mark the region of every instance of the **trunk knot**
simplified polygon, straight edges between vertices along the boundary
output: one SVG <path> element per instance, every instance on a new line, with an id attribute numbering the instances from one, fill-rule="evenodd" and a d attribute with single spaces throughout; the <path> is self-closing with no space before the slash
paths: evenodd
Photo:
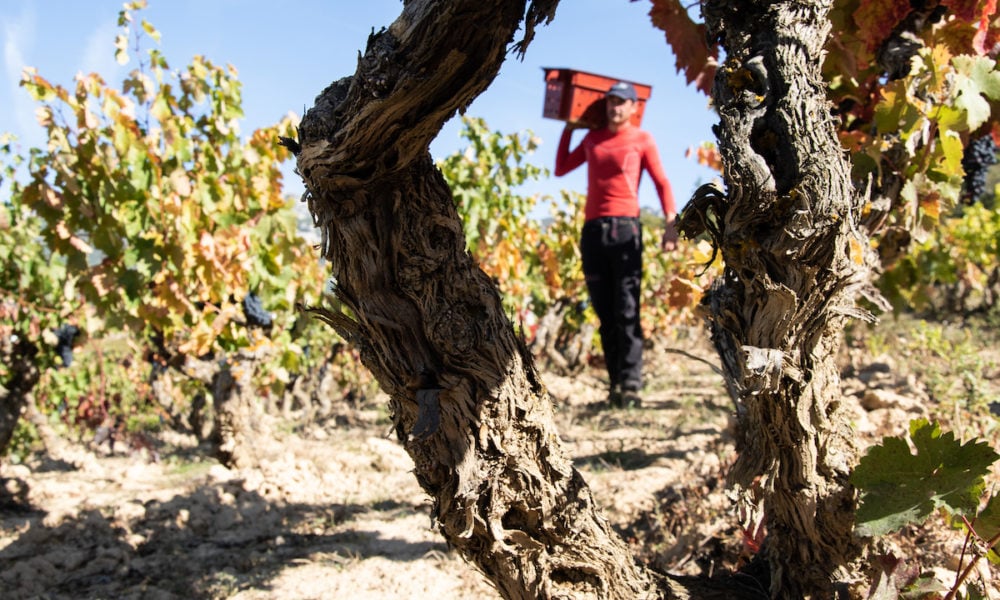
<path id="1" fill-rule="evenodd" d="M 757 55 L 739 64 L 737 60 L 728 61 L 723 70 L 725 85 L 720 91 L 724 92 L 723 103 L 728 104 L 737 99 L 750 108 L 759 108 L 766 102 L 770 89 L 768 74 L 763 58 Z"/>

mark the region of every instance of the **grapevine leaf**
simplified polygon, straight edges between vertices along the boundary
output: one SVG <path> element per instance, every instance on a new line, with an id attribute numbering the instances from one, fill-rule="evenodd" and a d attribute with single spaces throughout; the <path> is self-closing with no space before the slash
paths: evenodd
<path id="1" fill-rule="evenodd" d="M 912 600 L 928 598 L 942 598 L 950 590 L 931 572 L 919 574 L 920 575 L 897 594 L 893 594 L 891 597 L 897 597 L 906 600 Z"/>
<path id="2" fill-rule="evenodd" d="M 937 118 L 939 127 L 948 130 L 960 131 L 966 129 L 967 117 L 967 112 L 955 107 L 945 105 L 939 107 L 937 113 Z"/>
<path id="3" fill-rule="evenodd" d="M 123 65 L 127 64 L 130 59 L 128 51 L 128 38 L 126 34 L 121 34 L 115 37 L 115 57 L 118 64 Z"/>
<path id="4" fill-rule="evenodd" d="M 974 20 L 978 17 L 976 10 L 979 0 L 945 0 L 942 4 L 948 7 L 949 11 L 961 20 L 970 21 Z"/>
<path id="5" fill-rule="evenodd" d="M 991 100 L 1000 100 L 1000 72 L 995 61 L 985 57 L 976 57 L 964 55 L 954 57 L 953 63 L 957 72 L 970 78 L 976 85 L 979 91 Z"/>
<path id="6" fill-rule="evenodd" d="M 161 34 L 152 24 L 145 20 L 141 20 L 141 24 L 147 35 L 155 41 L 160 42 L 161 38 Z"/>
<path id="7" fill-rule="evenodd" d="M 992 44 L 987 45 L 987 38 L 990 31 L 990 18 L 997 10 L 997 0 L 986 0 L 980 20 L 975 34 L 973 38 L 973 49 L 981 56 L 987 54 L 992 47 Z"/>
<path id="8" fill-rule="evenodd" d="M 883 98 L 875 108 L 875 122 L 880 132 L 898 132 L 903 135 L 910 135 L 912 131 L 920 128 L 921 111 L 907 95 L 904 87 L 898 82 L 885 87 L 881 92 Z"/>
<path id="9" fill-rule="evenodd" d="M 911 10 L 910 0 L 863 0 L 854 14 L 854 20 L 857 27 L 857 36 L 864 42 L 870 51 L 878 47 L 892 32 L 899 22 L 909 14 Z"/>
<path id="10" fill-rule="evenodd" d="M 964 150 L 963 144 L 957 132 L 950 130 L 941 131 L 940 140 L 944 155 L 943 165 L 947 170 L 947 174 L 960 174 L 963 172 L 961 164 Z"/>
<path id="11" fill-rule="evenodd" d="M 653 0 L 650 17 L 654 26 L 664 31 L 666 39 L 676 56 L 676 68 L 678 72 L 683 72 L 688 83 L 695 83 L 697 89 L 706 94 L 710 94 L 716 67 L 717 50 L 708 46 L 706 41 L 705 24 L 694 23 L 679 0 Z"/>
<path id="12" fill-rule="evenodd" d="M 983 479 L 990 467 L 1000 456 L 984 442 L 959 443 L 952 433 L 942 433 L 938 425 L 922 419 L 911 422 L 909 435 L 917 454 L 912 454 L 905 440 L 897 437 L 885 437 L 882 444 L 872 447 L 851 476 L 851 482 L 861 491 L 861 505 L 857 512 L 857 527 L 860 535 L 877 536 L 894 531 L 910 523 L 922 523 L 935 509 L 944 507 L 955 513 L 968 514 L 976 509 L 983 487 Z"/>
<path id="13" fill-rule="evenodd" d="M 982 539 L 988 541 L 1000 535 L 1000 496 L 992 495 L 989 500 L 986 506 L 980 513 L 973 524 L 973 527 L 977 535 Z M 997 551 L 997 543 L 990 548 L 988 555 L 988 559 L 995 564 L 1000 564 L 1000 555 Z"/>
<path id="14" fill-rule="evenodd" d="M 983 98 L 979 87 L 974 80 L 966 78 L 960 78 L 956 85 L 958 96 L 955 101 L 955 105 L 966 112 L 968 128 L 972 130 L 978 129 L 983 123 L 987 122 L 990 116 L 990 106 L 986 99 Z"/>

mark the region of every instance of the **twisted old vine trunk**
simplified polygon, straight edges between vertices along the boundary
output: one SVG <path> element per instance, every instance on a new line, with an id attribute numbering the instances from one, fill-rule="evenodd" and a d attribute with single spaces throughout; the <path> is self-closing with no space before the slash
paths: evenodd
<path id="1" fill-rule="evenodd" d="M 355 75 L 334 83 L 320 95 L 301 123 L 298 141 L 284 140 L 296 153 L 311 211 L 323 234 L 323 255 L 329 260 L 340 300 L 350 313 L 324 313 L 324 318 L 358 349 L 362 359 L 388 394 L 397 435 L 414 461 L 417 480 L 433 500 L 433 514 L 444 537 L 469 560 L 475 563 L 506 598 L 654 598 L 653 576 L 637 567 L 623 542 L 597 511 L 589 490 L 562 449 L 554 429 L 549 398 L 532 365 L 530 355 L 503 312 L 495 286 L 469 257 L 451 192 L 432 162 L 428 147 L 444 122 L 486 88 L 497 73 L 527 9 L 527 31 L 553 15 L 556 1 L 453 1 L 413 0 L 390 27 L 372 36 Z"/>
<path id="2" fill-rule="evenodd" d="M 860 579 L 854 564 L 861 547 L 853 535 L 855 494 L 847 479 L 857 454 L 847 412 L 841 403 L 840 381 L 834 358 L 847 318 L 868 316 L 854 306 L 858 291 L 867 281 L 863 255 L 868 240 L 856 227 L 864 200 L 852 185 L 849 164 L 837 138 L 820 72 L 824 43 L 829 31 L 829 0 L 784 2 L 707 0 L 703 8 L 710 37 L 721 40 L 727 58 L 714 83 L 713 98 L 721 119 L 716 131 L 725 167 L 726 193 L 711 187 L 702 188 L 685 211 L 681 227 L 690 236 L 708 230 L 725 259 L 725 274 L 707 297 L 712 335 L 739 405 L 738 459 L 730 478 L 742 495 L 743 512 L 751 522 L 765 521 L 769 532 L 764 554 L 770 566 L 772 598 L 836 598 Z"/>
<path id="3" fill-rule="evenodd" d="M 251 381 L 254 372 L 263 358 L 263 353 L 246 349 L 226 357 L 226 361 L 205 361 L 187 356 L 183 366 L 183 373 L 206 384 L 212 398 L 213 416 L 212 430 L 208 437 L 213 446 L 213 454 L 222 464 L 234 469 L 259 467 L 263 460 L 276 456 L 283 450 L 276 440 L 262 408 L 254 395 Z M 192 426 L 201 437 L 200 411 L 194 411 Z"/>

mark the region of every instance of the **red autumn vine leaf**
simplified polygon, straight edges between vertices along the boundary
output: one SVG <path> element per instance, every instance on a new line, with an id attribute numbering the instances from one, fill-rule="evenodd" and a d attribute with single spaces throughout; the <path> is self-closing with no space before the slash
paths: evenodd
<path id="1" fill-rule="evenodd" d="M 710 48 L 707 42 L 704 24 L 694 22 L 678 0 L 652 0 L 652 7 L 649 13 L 654 26 L 664 31 L 668 43 L 675 53 L 677 71 L 684 73 L 688 83 L 694 83 L 697 89 L 706 94 L 710 94 L 717 65 L 718 50 L 714 46 Z"/>
<path id="2" fill-rule="evenodd" d="M 941 5 L 948 9 L 948 14 L 954 17 L 943 25 L 935 36 L 948 45 L 954 54 L 973 52 L 981 56 L 989 54 L 996 55 L 997 47 L 1000 42 L 1000 19 L 996 19 L 997 5 L 996 0 L 942 0 Z"/>
<path id="3" fill-rule="evenodd" d="M 996 12 L 997 8 L 997 4 L 996 0 L 987 0 L 980 16 L 978 27 L 976 33 L 973 38 L 973 48 L 980 56 L 985 55 L 992 50 L 997 41 L 998 37 L 996 31 L 991 31 L 990 23 L 990 19 Z"/>
<path id="4" fill-rule="evenodd" d="M 942 0 L 941 4 L 948 8 L 949 12 L 961 20 L 966 21 L 974 21 L 978 20 L 979 14 L 977 9 L 982 0 Z"/>
<path id="5" fill-rule="evenodd" d="M 865 43 L 867 50 L 872 51 L 879 47 L 889 36 L 897 25 L 912 11 L 910 0 L 863 0 L 854 14 L 854 20 L 858 28 L 858 37 Z"/>

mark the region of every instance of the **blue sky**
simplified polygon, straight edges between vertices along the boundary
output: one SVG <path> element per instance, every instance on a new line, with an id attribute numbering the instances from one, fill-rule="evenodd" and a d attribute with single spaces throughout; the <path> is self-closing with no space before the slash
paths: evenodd
<path id="1" fill-rule="evenodd" d="M 686 149 L 713 138 L 710 128 L 717 120 L 704 97 L 675 73 L 673 56 L 660 31 L 652 27 L 648 18 L 649 2 L 621 0 L 563 0 L 552 23 L 539 30 L 523 61 L 511 54 L 493 85 L 470 106 L 467 115 L 485 118 L 491 129 L 509 133 L 531 129 L 543 142 L 530 161 L 551 169 L 563 123 L 541 117 L 544 94 L 543 67 L 567 67 L 650 84 L 653 88 L 642 124 L 658 141 L 661 157 L 680 207 L 697 187 L 716 175 L 685 156 Z M 301 116 L 319 92 L 335 79 L 354 73 L 358 51 L 363 51 L 370 31 L 390 24 L 403 9 L 400 0 L 152 0 L 140 14 L 162 33 L 160 48 L 174 69 L 183 66 L 195 53 L 238 68 L 246 116 L 240 127 L 244 134 L 274 122 L 289 111 Z M 30 65 L 49 81 L 71 87 L 76 72 L 98 72 L 110 83 L 117 83 L 131 66 L 121 67 L 114 61 L 113 46 L 121 0 L 0 0 L 0 40 L 3 56 L 0 84 L 0 132 L 14 132 L 24 145 L 39 145 L 43 139 L 33 116 L 34 105 L 18 84 L 22 68 Z M 586 190 L 585 166 L 566 176 L 529 184 L 522 191 L 557 195 L 560 189 Z M 463 148 L 457 116 L 447 124 L 430 148 L 436 159 Z M 655 190 L 647 176 L 640 187 L 641 205 L 659 211 Z M 299 193 L 302 188 L 289 167 L 285 185 L 288 193 Z"/>

